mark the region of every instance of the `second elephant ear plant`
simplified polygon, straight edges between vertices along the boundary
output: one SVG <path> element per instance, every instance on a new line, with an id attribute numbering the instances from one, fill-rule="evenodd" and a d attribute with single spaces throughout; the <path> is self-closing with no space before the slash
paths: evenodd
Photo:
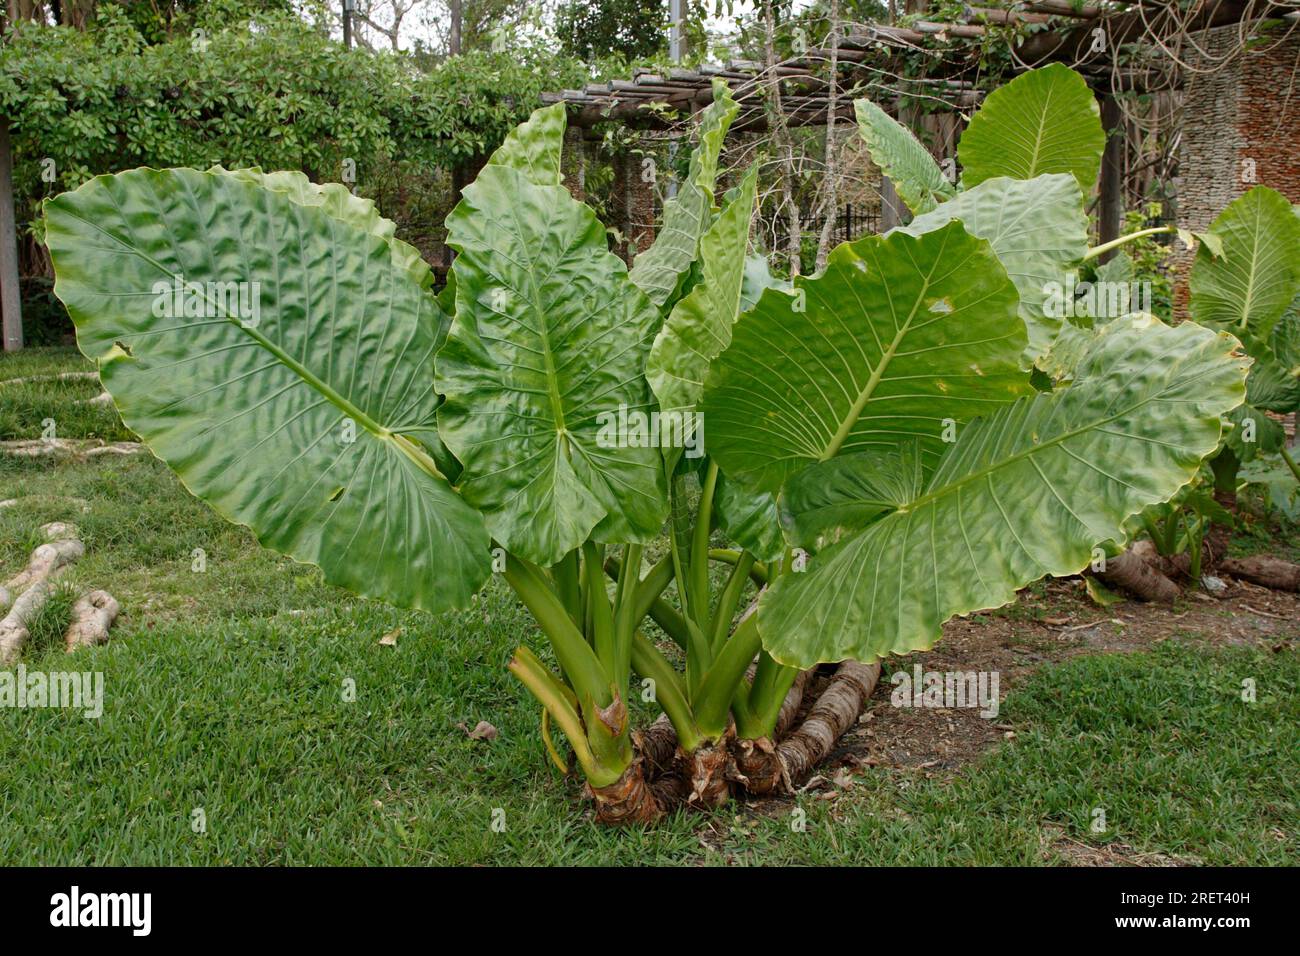
<path id="1" fill-rule="evenodd" d="M 1219 444 L 1226 414 L 1242 402 L 1248 364 L 1230 333 L 1129 315 L 1091 338 L 1063 387 L 1035 388 L 1032 368 L 1059 331 L 1028 292 L 1085 257 L 1078 168 L 996 167 L 997 125 L 1061 103 L 1034 77 L 1019 111 L 999 100 L 966 165 L 985 171 L 962 192 L 935 181 L 911 226 L 839 246 L 822 274 L 754 295 L 749 234 L 757 203 L 753 169 L 718 200 L 719 150 L 737 106 L 722 86 L 702 118 L 686 181 L 666 204 L 660 237 L 626 270 L 596 216 L 561 183 L 562 105 L 539 110 L 495 152 L 447 220 L 454 281 L 436 296 L 428 268 L 366 201 L 290 173 L 139 169 L 100 178 L 45 203 L 46 233 L 62 298 L 125 421 L 194 493 L 274 549 L 321 568 L 327 581 L 368 597 L 435 612 L 465 606 L 497 569 L 534 616 L 548 646 L 516 649 L 509 668 L 541 703 L 543 740 L 564 769 L 554 729 L 564 734 L 603 823 L 648 822 L 679 806 L 716 807 L 735 792 L 763 793 L 798 782 L 855 719 L 886 655 L 929 647 L 950 616 L 1002 605 L 1038 577 L 1077 573 L 1134 513 L 1174 496 Z M 629 696 L 647 687 L 661 719 L 634 729 Z M 839 665 L 818 701 L 798 705 L 814 667 Z"/>

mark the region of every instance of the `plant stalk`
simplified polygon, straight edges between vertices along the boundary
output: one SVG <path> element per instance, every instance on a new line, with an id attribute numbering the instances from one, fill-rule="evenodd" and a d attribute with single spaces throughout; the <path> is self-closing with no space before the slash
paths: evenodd
<path id="1" fill-rule="evenodd" d="M 1142 237 L 1161 234 L 1169 234 L 1175 232 L 1176 228 L 1172 226 L 1164 226 L 1160 227 L 1152 227 L 1134 232 L 1089 249 L 1081 260 L 1085 262 L 1093 259 L 1123 245 Z"/>

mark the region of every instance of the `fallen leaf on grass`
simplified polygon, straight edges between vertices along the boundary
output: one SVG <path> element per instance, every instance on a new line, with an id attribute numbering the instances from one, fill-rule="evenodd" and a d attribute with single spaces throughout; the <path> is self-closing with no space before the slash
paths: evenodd
<path id="1" fill-rule="evenodd" d="M 464 723 L 458 723 L 457 726 L 464 731 L 471 740 L 491 740 L 496 739 L 499 735 L 497 728 L 487 721 L 480 720 L 471 731 Z"/>

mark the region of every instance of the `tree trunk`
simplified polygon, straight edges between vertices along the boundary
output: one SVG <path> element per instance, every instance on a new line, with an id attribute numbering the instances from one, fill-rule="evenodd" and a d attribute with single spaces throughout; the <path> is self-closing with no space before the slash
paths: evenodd
<path id="1" fill-rule="evenodd" d="M 463 15 L 463 0 L 449 0 L 448 4 L 450 17 L 449 32 L 449 42 L 448 49 L 449 55 L 454 56 L 461 54 L 462 50 Z"/>
<path id="2" fill-rule="evenodd" d="M 1124 157 L 1126 149 L 1126 132 L 1120 103 L 1112 93 L 1102 97 L 1101 112 L 1102 124 L 1106 137 L 1100 179 L 1098 245 L 1119 238 L 1124 212 Z M 1114 254 L 1113 250 L 1099 257 L 1100 262 L 1107 262 Z"/>
<path id="3" fill-rule="evenodd" d="M 819 272 L 825 268 L 834 233 L 838 208 L 838 154 L 835 141 L 839 89 L 838 70 L 840 22 L 839 0 L 830 0 L 830 53 L 828 103 L 825 124 L 825 172 L 820 206 L 824 219 L 816 256 L 816 268 Z"/>

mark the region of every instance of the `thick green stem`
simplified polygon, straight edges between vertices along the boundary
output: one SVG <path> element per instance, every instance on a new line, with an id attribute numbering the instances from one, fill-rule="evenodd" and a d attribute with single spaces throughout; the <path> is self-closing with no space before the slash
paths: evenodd
<path id="1" fill-rule="evenodd" d="M 716 462 L 710 460 L 703 483 L 693 536 L 690 569 L 690 606 L 691 616 L 700 629 L 707 634 L 709 630 L 709 592 L 708 559 L 714 498 L 719 472 Z"/>
<path id="2" fill-rule="evenodd" d="M 592 541 L 583 544 L 583 572 L 587 586 L 588 615 L 591 625 L 590 637 L 597 656 L 607 676 L 617 681 L 619 658 L 616 645 L 613 612 L 606 589 L 603 572 L 603 558 L 598 547 Z"/>
<path id="3" fill-rule="evenodd" d="M 640 544 L 628 544 L 624 551 L 624 566 L 627 572 L 618 579 L 614 613 L 614 639 L 617 669 L 613 672 L 622 696 L 626 700 L 628 679 L 632 652 L 633 634 L 644 616 L 644 612 L 638 613 L 640 603 L 638 597 L 640 582 L 639 573 L 643 550 Z M 602 572 L 597 568 L 596 574 L 599 578 Z"/>
<path id="4" fill-rule="evenodd" d="M 761 647 L 756 612 L 746 615 L 726 642 L 702 681 L 699 692 L 693 699 L 697 724 L 705 735 L 713 739 L 719 738 L 725 731 L 732 701 L 749 665 Z"/>
<path id="5" fill-rule="evenodd" d="M 655 700 L 667 715 L 673 726 L 682 749 L 688 752 L 695 750 L 702 740 L 679 676 L 668 661 L 642 633 L 635 632 L 632 642 L 632 665 L 640 676 L 654 681 Z"/>
<path id="6" fill-rule="evenodd" d="M 737 714 L 737 736 L 742 739 L 758 739 L 772 736 L 783 703 L 794 681 L 798 675 L 800 669 L 776 662 L 766 651 L 762 651 L 749 699 L 752 719 L 744 721 Z"/>
<path id="7" fill-rule="evenodd" d="M 608 707 L 613 701 L 613 686 L 599 659 L 576 626 L 562 602 L 547 582 L 543 570 L 525 560 L 508 554 L 505 573 L 506 580 L 529 609 L 551 644 L 557 659 L 581 700 L 588 697 L 599 707 Z"/>
<path id="8" fill-rule="evenodd" d="M 669 477 L 670 513 L 669 545 L 674 578 L 677 582 L 677 589 L 683 614 L 690 618 L 691 614 L 689 587 L 687 571 L 689 554 L 684 558 L 682 552 L 684 543 L 679 537 L 679 529 L 683 538 L 686 532 L 678 525 L 685 522 L 685 506 L 682 501 L 683 489 L 682 480 L 672 475 L 670 470 Z"/>
<path id="9" fill-rule="evenodd" d="M 1189 518 L 1187 535 L 1188 541 L 1189 567 L 1190 575 L 1193 581 L 1200 582 L 1202 577 L 1202 543 L 1204 538 L 1205 520 L 1202 516 L 1198 515 L 1193 519 Z"/>
<path id="10" fill-rule="evenodd" d="M 659 599 L 664 591 L 674 578 L 674 571 L 670 555 L 667 555 L 654 565 L 640 582 L 637 588 L 635 611 L 637 622 L 648 614 L 655 601 Z M 614 581 L 621 581 L 622 562 L 612 557 L 605 560 L 605 573 Z"/>
<path id="11" fill-rule="evenodd" d="M 557 564 L 552 567 L 551 574 L 557 592 L 577 627 L 582 628 L 584 617 L 580 576 L 580 552 L 576 549 L 567 555 Z"/>
<path id="12" fill-rule="evenodd" d="M 1142 237 L 1161 234 L 1168 234 L 1177 231 L 1175 226 L 1164 226 L 1143 229 L 1104 243 L 1088 250 L 1081 261 L 1085 262 L 1095 258 L 1123 245 Z"/>
<path id="13" fill-rule="evenodd" d="M 630 748 L 602 748 L 602 753 L 596 753 L 585 731 L 583 721 L 561 681 L 526 647 L 519 647 L 508 668 L 543 705 L 564 732 L 585 775 L 593 786 L 607 786 L 618 780 L 631 762 Z"/>
<path id="14" fill-rule="evenodd" d="M 749 570 L 754 562 L 753 555 L 746 550 L 735 566 L 719 599 L 713 617 L 710 638 L 710 647 L 716 658 L 731 628 L 732 620 L 743 596 Z"/>
<path id="15" fill-rule="evenodd" d="M 730 549 L 709 549 L 709 560 L 735 565 L 741 560 L 742 552 Z M 749 574 L 754 583 L 761 587 L 769 583 L 770 571 L 766 564 L 754 560 L 750 568 Z"/>
<path id="16" fill-rule="evenodd" d="M 685 645 L 687 684 L 692 701 L 699 691 L 713 661 L 713 656 L 707 634 L 688 616 L 682 616 L 681 620 L 686 632 L 686 641 Z"/>
<path id="17" fill-rule="evenodd" d="M 1297 481 L 1300 481 L 1300 465 L 1290 453 L 1289 449 L 1283 444 L 1280 450 L 1282 458 L 1286 463 Z"/>
<path id="18" fill-rule="evenodd" d="M 670 556 L 666 556 L 655 565 L 638 586 L 635 619 L 638 623 L 649 615 L 680 648 L 686 650 L 689 640 L 689 631 L 684 618 L 660 596 L 673 579 L 673 564 Z M 606 560 L 606 573 L 614 580 L 619 580 L 621 573 L 621 564 L 613 558 Z"/>

